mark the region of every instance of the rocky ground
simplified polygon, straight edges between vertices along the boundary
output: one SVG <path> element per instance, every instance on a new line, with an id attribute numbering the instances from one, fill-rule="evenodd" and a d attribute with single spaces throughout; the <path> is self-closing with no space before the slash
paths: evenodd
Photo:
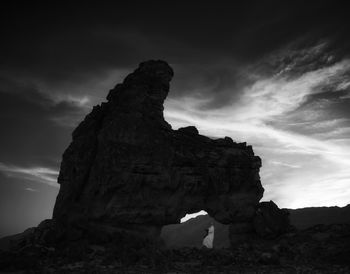
<path id="1" fill-rule="evenodd" d="M 211 249 L 185 248 L 170 250 L 166 250 L 144 242 L 139 242 L 132 239 L 125 239 L 125 241 L 112 242 L 107 245 L 98 245 L 80 241 L 63 246 L 50 247 L 22 242 L 23 247 L 2 252 L 0 258 L 0 265 L 1 273 L 13 272 L 18 273 L 350 273 L 350 225 L 346 224 L 320 225 L 301 231 L 290 232 L 274 240 L 264 240 L 254 239 L 229 249 Z M 20 238 L 15 240 L 21 242 Z M 17 246 L 21 245 L 17 242 Z"/>

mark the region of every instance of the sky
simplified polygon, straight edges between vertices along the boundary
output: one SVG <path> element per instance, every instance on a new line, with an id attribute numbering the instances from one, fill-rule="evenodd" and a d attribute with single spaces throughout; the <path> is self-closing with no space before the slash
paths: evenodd
<path id="1" fill-rule="evenodd" d="M 261 179 L 265 192 L 263 200 L 273 200 L 282 208 L 296 208 L 314 206 L 344 206 L 350 202 L 350 24 L 346 7 L 339 1 L 249 1 L 236 1 L 142 1 L 129 3 L 100 4 L 22 4 L 16 3 L 1 10 L 0 79 L 0 236 L 20 232 L 51 216 L 59 186 L 56 182 L 62 154 L 71 141 L 71 133 L 93 106 L 104 101 L 107 93 L 141 62 L 152 59 L 166 60 L 175 71 L 169 95 L 165 103 L 165 117 L 174 129 L 195 124 L 200 133 L 214 138 L 228 136 L 238 142 L 247 142 L 262 159 Z"/>

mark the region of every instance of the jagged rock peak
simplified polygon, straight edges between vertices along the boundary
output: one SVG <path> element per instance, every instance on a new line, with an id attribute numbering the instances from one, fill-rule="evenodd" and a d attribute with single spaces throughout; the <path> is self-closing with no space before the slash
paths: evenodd
<path id="1" fill-rule="evenodd" d="M 160 82 L 168 85 L 174 75 L 173 69 L 169 65 L 167 62 L 160 60 L 150 60 L 140 63 L 138 68 L 134 72 L 130 74 L 125 78 L 124 83 L 146 83 L 152 85 L 156 82 Z"/>
<path id="2" fill-rule="evenodd" d="M 125 78 L 122 84 L 117 84 L 114 89 L 111 90 L 107 97 L 107 100 L 113 102 L 117 102 L 119 97 L 122 97 L 125 105 L 125 99 L 131 99 L 126 101 L 132 101 L 132 105 L 146 104 L 143 102 L 149 100 L 154 102 L 152 103 L 162 108 L 165 99 L 169 91 L 169 84 L 174 74 L 173 69 L 169 66 L 167 62 L 160 60 L 151 60 L 140 63 L 138 68 L 132 73 Z"/>

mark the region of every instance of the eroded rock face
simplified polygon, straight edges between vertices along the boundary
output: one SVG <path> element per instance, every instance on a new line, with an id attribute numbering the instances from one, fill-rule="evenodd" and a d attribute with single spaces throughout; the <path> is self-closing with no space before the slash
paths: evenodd
<path id="1" fill-rule="evenodd" d="M 255 232 L 262 238 L 275 238 L 286 232 L 290 229 L 289 214 L 288 209 L 279 209 L 277 205 L 272 201 L 267 202 L 261 202 L 259 205 L 255 216 L 253 222 Z"/>
<path id="2" fill-rule="evenodd" d="M 64 153 L 58 181 L 61 186 L 55 206 L 53 218 L 61 223 L 87 229 L 99 227 L 105 230 L 122 229 L 146 232 L 152 236 L 159 235 L 161 226 L 178 222 L 185 214 L 205 210 L 218 221 L 225 224 L 246 222 L 253 219 L 257 205 L 263 194 L 259 176 L 260 158 L 254 155 L 252 148 L 244 143 L 236 143 L 229 137 L 215 140 L 200 135 L 195 127 L 189 127 L 173 130 L 163 117 L 163 104 L 169 91 L 169 83 L 173 76 L 173 69 L 165 61 L 149 61 L 140 64 L 136 70 L 125 78 L 124 82 L 115 86 L 109 93 L 106 102 L 94 107 L 92 111 L 73 132 L 73 141 Z"/>
<path id="3" fill-rule="evenodd" d="M 294 230 L 294 227 L 290 225 L 289 217 L 289 213 L 287 209 L 281 209 L 272 201 L 267 202 L 263 202 L 259 203 L 256 209 L 255 215 L 252 221 L 251 220 L 244 222 L 239 223 L 237 222 L 230 224 L 229 229 L 229 237 L 231 245 L 234 245 L 246 242 L 250 242 L 253 238 L 266 239 L 274 239 L 290 231 Z"/>

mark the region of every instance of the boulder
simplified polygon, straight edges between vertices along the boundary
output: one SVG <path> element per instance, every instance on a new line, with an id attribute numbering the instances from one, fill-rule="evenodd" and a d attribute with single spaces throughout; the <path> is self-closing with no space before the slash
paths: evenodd
<path id="1" fill-rule="evenodd" d="M 277 205 L 272 201 L 267 202 L 261 202 L 258 207 L 254 219 L 253 223 L 255 231 L 260 237 L 265 238 L 275 238 L 288 231 L 290 227 L 289 218 L 289 213 L 287 209 L 279 209 Z"/>

